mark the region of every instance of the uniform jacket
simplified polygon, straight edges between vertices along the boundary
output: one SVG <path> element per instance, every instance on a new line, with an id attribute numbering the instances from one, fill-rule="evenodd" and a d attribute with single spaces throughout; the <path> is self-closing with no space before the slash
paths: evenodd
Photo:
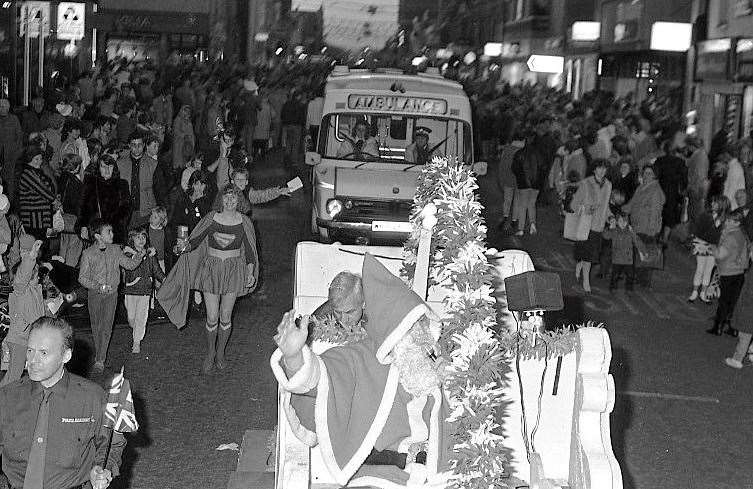
<path id="1" fill-rule="evenodd" d="M 104 460 L 109 434 L 108 430 L 102 426 L 106 402 L 106 393 L 100 386 L 84 378 L 65 372 L 60 381 L 51 388 L 50 409 L 45 469 L 44 487 L 65 488 L 81 484 L 89 480 L 89 473 L 95 464 L 111 470 L 114 477 L 119 474 L 121 455 L 126 443 L 122 434 L 113 431 L 111 447 L 108 458 Z M 0 388 L 0 448 L 2 452 L 2 468 L 9 481 L 11 487 L 23 487 L 25 472 L 43 389 L 40 384 L 26 377 Z"/>

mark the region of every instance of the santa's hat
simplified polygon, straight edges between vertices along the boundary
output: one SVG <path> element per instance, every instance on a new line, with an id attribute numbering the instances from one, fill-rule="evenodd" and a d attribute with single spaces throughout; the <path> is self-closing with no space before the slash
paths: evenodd
<path id="1" fill-rule="evenodd" d="M 378 348 L 376 354 L 377 360 L 384 365 L 392 362 L 391 352 L 398 343 L 410 330 L 416 321 L 425 315 L 433 315 L 425 301 L 405 285 L 402 280 L 395 276 L 388 270 L 373 256 L 367 253 L 364 258 L 362 273 L 363 289 L 368 320 L 366 327 L 368 334 L 375 342 Z"/>

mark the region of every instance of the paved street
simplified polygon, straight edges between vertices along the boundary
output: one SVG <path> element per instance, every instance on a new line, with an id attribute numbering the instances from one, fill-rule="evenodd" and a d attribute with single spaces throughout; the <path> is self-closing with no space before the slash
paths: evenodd
<path id="1" fill-rule="evenodd" d="M 614 355 L 611 367 L 618 389 L 617 404 L 612 419 L 612 442 L 624 473 L 625 488 L 657 489 L 753 488 L 753 455 L 749 451 L 753 430 L 753 368 L 735 371 L 723 365 L 723 358 L 733 349 L 734 339 L 705 335 L 714 307 L 685 303 L 687 281 L 694 268 L 690 257 L 677 247 L 670 248 L 666 272 L 657 273 L 653 291 L 638 290 L 630 296 L 621 291 L 609 295 L 604 280 L 594 280 L 594 293 L 587 296 L 575 288 L 571 244 L 559 238 L 558 219 L 552 207 L 539 211 L 540 235 L 515 242 L 493 230 L 490 234 L 490 245 L 511 244 L 530 251 L 538 269 L 560 272 L 565 290 L 567 308 L 556 321 L 579 322 L 588 319 L 604 322 L 611 336 Z M 130 439 L 123 472 L 115 487 L 146 488 L 223 488 L 236 464 L 236 452 L 214 450 L 221 443 L 240 442 L 246 428 L 271 429 L 275 424 L 275 385 L 267 362 L 273 348 L 271 338 L 280 314 L 290 306 L 294 243 L 308 238 L 309 200 L 302 191 L 288 199 L 254 209 L 263 254 L 263 289 L 238 304 L 228 355 L 232 366 L 229 371 L 203 376 L 198 373 L 205 346 L 201 318 L 194 314 L 189 325 L 181 332 L 166 324 L 149 327 L 141 356 L 130 355 L 130 329 L 121 325 L 115 330 L 108 365 L 108 374 L 125 364 L 126 374 L 132 381 L 142 431 Z M 287 176 L 270 165 L 258 171 L 254 181 L 260 186 L 284 182 Z M 90 333 L 80 330 L 80 340 L 90 341 Z"/>

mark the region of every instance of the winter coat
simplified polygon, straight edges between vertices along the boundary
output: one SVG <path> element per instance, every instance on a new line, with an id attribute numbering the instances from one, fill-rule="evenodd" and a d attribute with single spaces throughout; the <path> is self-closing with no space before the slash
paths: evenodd
<path id="1" fill-rule="evenodd" d="M 634 262 L 634 247 L 644 253 L 645 245 L 638 237 L 634 230 L 629 227 L 622 229 L 616 226 L 615 228 L 605 229 L 602 235 L 604 239 L 610 240 L 612 245 L 611 247 L 612 253 L 612 264 L 619 265 L 632 265 Z"/>
<path id="2" fill-rule="evenodd" d="M 515 154 L 522 148 L 509 144 L 502 147 L 499 156 L 499 166 L 497 174 L 499 188 L 502 190 L 505 188 L 516 188 L 517 184 L 515 175 L 512 169 L 513 162 Z"/>
<path id="3" fill-rule="evenodd" d="M 682 203 L 682 198 L 687 188 L 687 168 L 685 162 L 682 158 L 672 155 L 664 155 L 656 159 L 654 166 L 656 176 L 665 195 L 665 204 L 663 208 L 662 219 L 664 226 L 673 227 L 681 222 Z"/>
<path id="4" fill-rule="evenodd" d="M 727 175 L 724 182 L 723 194 L 729 199 L 731 206 L 731 210 L 735 210 L 738 206 L 735 199 L 735 195 L 738 190 L 745 190 L 745 175 L 742 166 L 736 158 L 733 158 L 728 164 Z"/>
<path id="5" fill-rule="evenodd" d="M 155 288 L 155 281 L 160 282 L 164 281 L 165 275 L 160 266 L 156 255 L 154 256 L 147 256 L 134 270 L 125 270 L 123 273 L 123 283 L 124 281 L 123 293 L 127 295 L 150 296 Z"/>
<path id="6" fill-rule="evenodd" d="M 81 208 L 77 227 L 90 227 L 91 222 L 98 218 L 110 223 L 113 227 L 115 242 L 120 243 L 124 242 L 130 210 L 130 194 L 127 182 L 122 179 L 111 178 L 106 180 L 100 176 L 88 175 L 83 182 L 81 200 Z M 89 229 L 90 238 L 93 238 L 93 230 Z"/>
<path id="7" fill-rule="evenodd" d="M 542 186 L 541 174 L 545 166 L 543 154 L 535 148 L 529 143 L 527 146 L 516 152 L 513 158 L 512 170 L 516 178 L 517 189 L 533 189 L 540 190 Z"/>
<path id="8" fill-rule="evenodd" d="M 743 274 L 748 267 L 750 258 L 749 254 L 750 250 L 750 245 L 746 235 L 738 222 L 728 219 L 725 223 L 722 230 L 718 246 L 714 253 L 718 271 L 721 276 L 731 276 Z"/>
<path id="9" fill-rule="evenodd" d="M 269 140 L 273 118 L 274 120 L 272 107 L 268 101 L 262 101 L 257 115 L 257 119 L 254 131 L 254 140 Z"/>
<path id="10" fill-rule="evenodd" d="M 661 188 L 658 181 L 652 180 L 646 184 L 640 185 L 636 190 L 632 199 L 623 206 L 622 210 L 630 215 L 631 219 L 631 224 L 636 233 L 651 236 L 655 236 L 662 230 L 662 210 L 666 200 L 664 193 Z"/>
<path id="11" fill-rule="evenodd" d="M 594 176 L 589 176 L 581 181 L 570 204 L 570 208 L 577 213 L 582 206 L 585 210 L 585 213 L 592 215 L 591 226 L 591 231 L 598 232 L 602 232 L 604 228 L 609 211 L 609 203 L 612 187 L 611 183 L 605 178 L 601 184 L 597 182 Z"/>

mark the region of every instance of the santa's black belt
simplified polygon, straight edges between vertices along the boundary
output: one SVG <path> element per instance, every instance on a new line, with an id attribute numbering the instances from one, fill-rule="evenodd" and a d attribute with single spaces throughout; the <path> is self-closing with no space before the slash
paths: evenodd
<path id="1" fill-rule="evenodd" d="M 407 454 L 389 450 L 378 451 L 373 448 L 371 452 L 364 462 L 364 465 L 391 465 L 396 466 L 401 469 L 405 469 L 406 464 Z M 426 465 L 426 451 L 421 451 L 416 454 L 415 463 Z"/>

